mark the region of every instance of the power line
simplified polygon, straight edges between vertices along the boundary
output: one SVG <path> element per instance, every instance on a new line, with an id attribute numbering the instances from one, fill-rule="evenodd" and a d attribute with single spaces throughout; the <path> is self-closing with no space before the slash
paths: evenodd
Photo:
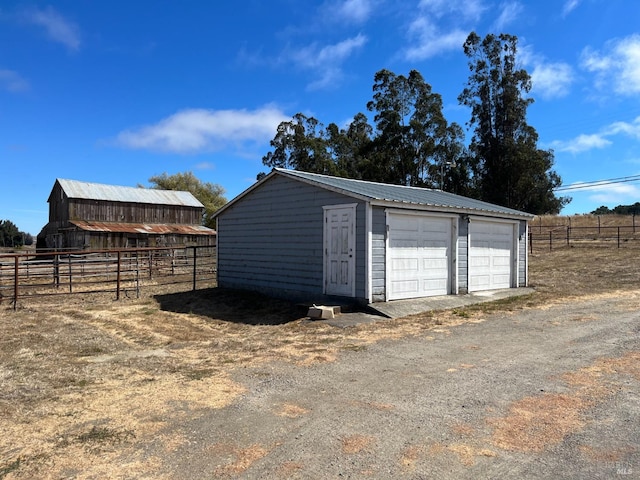
<path id="1" fill-rule="evenodd" d="M 635 175 L 631 176 L 621 177 L 610 179 L 600 180 L 588 182 L 581 182 L 576 184 L 565 186 L 561 186 L 553 190 L 556 191 L 568 191 L 577 190 L 610 185 L 640 181 L 640 175 Z"/>

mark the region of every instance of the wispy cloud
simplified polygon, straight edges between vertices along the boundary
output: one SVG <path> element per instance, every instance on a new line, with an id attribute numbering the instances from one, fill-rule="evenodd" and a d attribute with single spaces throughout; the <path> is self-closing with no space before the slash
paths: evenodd
<path id="1" fill-rule="evenodd" d="M 575 154 L 594 149 L 601 149 L 607 147 L 613 143 L 609 138 L 619 135 L 623 135 L 640 140 L 640 117 L 637 117 L 633 122 L 623 122 L 621 121 L 612 123 L 603 128 L 600 132 L 592 134 L 582 134 L 568 141 L 554 141 L 551 145 L 555 150 L 567 152 Z"/>
<path id="2" fill-rule="evenodd" d="M 507 26 L 515 22 L 523 11 L 523 7 L 521 3 L 516 1 L 502 3 L 500 7 L 500 14 L 493 24 L 492 29 L 494 31 L 501 32 Z"/>
<path id="3" fill-rule="evenodd" d="M 341 22 L 361 24 L 367 21 L 372 13 L 373 9 L 373 4 L 372 0 L 343 0 L 338 2 L 330 2 L 327 6 L 327 10 L 331 10 L 332 17 Z"/>
<path id="4" fill-rule="evenodd" d="M 590 192 L 588 199 L 594 203 L 603 204 L 624 204 L 637 201 L 640 196 L 640 188 L 636 185 L 628 183 L 621 183 L 619 184 L 612 184 L 600 186 L 589 187 L 585 187 L 582 191 Z"/>
<path id="5" fill-rule="evenodd" d="M 563 6 L 562 12 L 562 16 L 564 17 L 568 15 L 570 13 L 579 5 L 581 0 L 566 0 Z"/>
<path id="6" fill-rule="evenodd" d="M 33 8 L 25 10 L 22 16 L 28 22 L 43 28 L 49 38 L 53 41 L 63 44 L 70 50 L 76 51 L 79 50 L 81 42 L 79 29 L 77 25 L 65 18 L 50 6 L 43 9 Z"/>
<path id="7" fill-rule="evenodd" d="M 124 131 L 118 134 L 115 140 L 116 144 L 127 148 L 156 151 L 168 153 L 190 154 L 223 149 L 229 147 L 242 148 L 244 144 L 267 142 L 273 137 L 280 122 L 290 119 L 279 109 L 271 104 L 255 110 L 223 110 L 191 109 L 180 111 L 154 124 Z"/>
<path id="8" fill-rule="evenodd" d="M 635 34 L 625 38 L 613 40 L 607 43 L 601 52 L 588 48 L 583 51 L 581 57 L 581 66 L 586 70 L 596 75 L 596 86 L 603 91 L 609 90 L 622 95 L 640 95 L 640 34 Z"/>
<path id="9" fill-rule="evenodd" d="M 419 8 L 428 14 L 433 15 L 438 18 L 453 16 L 461 17 L 467 20 L 474 21 L 478 21 L 486 9 L 482 0 L 421 0 L 419 4 Z"/>
<path id="10" fill-rule="evenodd" d="M 407 60 L 414 61 L 424 60 L 450 51 L 461 50 L 469 32 L 473 29 L 474 25 L 481 17 L 485 9 L 481 0 L 420 0 L 417 14 L 408 27 L 409 46 L 404 50 L 403 55 Z"/>
<path id="11" fill-rule="evenodd" d="M 6 90 L 10 92 L 16 93 L 28 91 L 30 87 L 29 83 L 18 73 L 14 71 L 5 69 L 0 69 L 0 89 Z"/>
<path id="12" fill-rule="evenodd" d="M 604 148 L 611 145 L 611 141 L 606 139 L 602 134 L 581 134 L 576 137 L 568 141 L 555 141 L 551 143 L 552 148 L 558 151 L 571 153 L 575 154 L 590 150 Z"/>
<path id="13" fill-rule="evenodd" d="M 307 86 L 311 90 L 324 89 L 333 86 L 341 80 L 343 76 L 342 66 L 344 62 L 365 45 L 368 40 L 366 36 L 362 34 L 358 34 L 357 36 L 346 39 L 334 44 L 323 45 L 315 43 L 303 47 L 295 48 L 290 48 L 281 54 L 280 59 L 280 63 L 291 63 L 301 69 L 311 71 L 318 77 Z"/>

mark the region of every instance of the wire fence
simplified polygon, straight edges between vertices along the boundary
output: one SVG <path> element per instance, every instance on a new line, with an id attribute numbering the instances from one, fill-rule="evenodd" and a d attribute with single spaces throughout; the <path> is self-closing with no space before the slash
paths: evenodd
<path id="1" fill-rule="evenodd" d="M 19 301 L 25 302 L 38 297 L 68 294 L 113 293 L 117 301 L 123 296 L 139 298 L 142 288 L 171 287 L 175 289 L 194 290 L 215 285 L 217 272 L 216 249 L 210 246 L 190 246 L 181 248 L 171 247 L 93 251 L 26 253 L 0 255 L 0 303 L 9 301 L 16 310 Z"/>
<path id="2" fill-rule="evenodd" d="M 640 228 L 636 228 L 636 224 L 628 226 L 604 226 L 599 225 L 575 227 L 563 225 L 530 228 L 529 235 L 529 242 L 530 252 L 545 250 L 549 251 L 564 248 L 594 247 L 613 248 L 640 248 Z"/>

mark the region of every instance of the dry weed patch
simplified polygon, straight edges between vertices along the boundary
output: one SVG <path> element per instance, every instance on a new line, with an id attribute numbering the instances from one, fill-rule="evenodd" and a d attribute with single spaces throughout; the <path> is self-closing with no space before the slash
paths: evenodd
<path id="1" fill-rule="evenodd" d="M 218 466 L 214 471 L 215 478 L 223 477 L 231 475 L 237 475 L 243 473 L 254 463 L 264 457 L 269 453 L 268 449 L 260 445 L 252 445 L 246 448 L 242 448 L 237 446 L 226 444 L 216 444 L 206 450 L 215 455 L 226 456 L 230 459 L 228 463 Z"/>
<path id="2" fill-rule="evenodd" d="M 369 449 L 376 441 L 375 437 L 356 434 L 354 435 L 346 436 L 341 439 L 342 449 L 343 453 L 348 454 L 356 454 L 364 450 Z"/>
<path id="3" fill-rule="evenodd" d="M 563 378 L 570 388 L 569 392 L 564 394 L 548 393 L 538 396 L 526 397 L 512 404 L 506 416 L 487 420 L 494 429 L 492 444 L 506 450 L 526 452 L 540 452 L 553 445 L 560 443 L 567 435 L 579 431 L 585 424 L 584 415 L 588 409 L 603 401 L 615 391 L 613 387 L 615 380 L 614 375 L 627 374 L 640 379 L 640 352 L 632 352 L 622 357 L 601 359 L 590 366 L 564 374 Z"/>

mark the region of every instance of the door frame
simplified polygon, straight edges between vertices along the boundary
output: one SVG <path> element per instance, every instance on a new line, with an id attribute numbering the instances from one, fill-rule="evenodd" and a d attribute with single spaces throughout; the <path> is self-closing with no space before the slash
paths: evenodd
<path id="1" fill-rule="evenodd" d="M 356 297 L 356 276 L 355 272 L 356 268 L 356 221 L 357 203 L 349 204 L 323 205 L 323 294 L 329 295 Z M 349 230 L 348 246 L 349 250 L 348 273 L 348 282 L 350 285 L 350 292 L 346 294 L 342 292 L 334 292 L 329 290 L 329 280 L 330 270 L 328 266 L 330 258 L 330 242 L 331 238 L 329 226 L 329 214 L 335 210 L 344 210 L 351 210 Z"/>

